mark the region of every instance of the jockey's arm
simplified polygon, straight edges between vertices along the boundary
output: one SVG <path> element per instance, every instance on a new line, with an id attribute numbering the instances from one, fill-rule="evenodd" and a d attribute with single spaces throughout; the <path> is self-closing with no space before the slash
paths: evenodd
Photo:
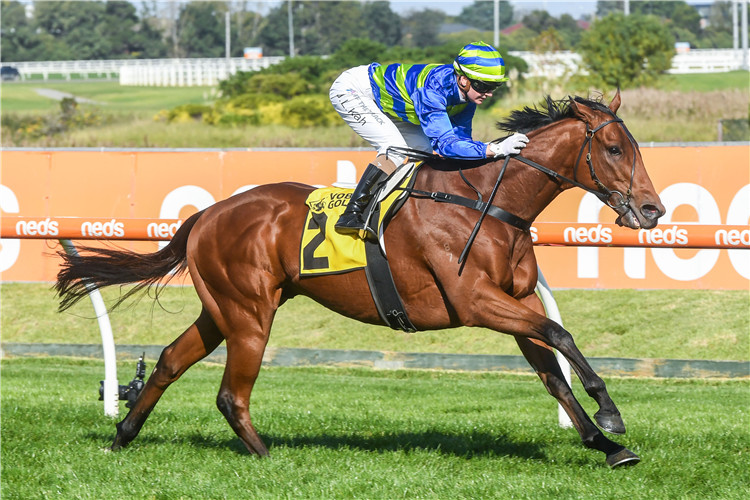
<path id="1" fill-rule="evenodd" d="M 414 97 L 415 110 L 420 120 L 421 126 L 425 134 L 430 140 L 435 151 L 442 156 L 455 158 L 476 159 L 482 159 L 487 157 L 488 149 L 485 143 L 471 140 L 471 121 L 476 106 L 470 103 L 466 109 L 454 117 L 453 123 L 447 112 L 447 105 L 445 97 L 429 90 L 425 89 Z M 466 116 L 457 119 L 462 113 Z"/>

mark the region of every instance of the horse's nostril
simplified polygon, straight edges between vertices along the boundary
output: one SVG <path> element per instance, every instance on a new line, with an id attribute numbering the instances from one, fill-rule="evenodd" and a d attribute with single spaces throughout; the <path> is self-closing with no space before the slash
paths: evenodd
<path id="1" fill-rule="evenodd" d="M 644 204 L 641 208 L 641 212 L 643 216 L 650 220 L 656 219 L 662 215 L 660 211 L 656 206 L 648 204 Z"/>

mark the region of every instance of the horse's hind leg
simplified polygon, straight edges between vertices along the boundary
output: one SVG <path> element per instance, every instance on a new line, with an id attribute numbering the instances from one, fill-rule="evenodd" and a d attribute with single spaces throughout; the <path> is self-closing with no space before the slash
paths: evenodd
<path id="1" fill-rule="evenodd" d="M 137 436 L 149 415 L 166 389 L 174 382 L 191 366 L 215 350 L 223 340 L 223 336 L 207 311 L 203 309 L 198 319 L 179 337 L 171 344 L 164 349 L 157 364 L 133 407 L 122 422 L 117 424 L 117 433 L 111 448 L 115 450 L 125 446 Z"/>
<path id="2" fill-rule="evenodd" d="M 217 407 L 250 453 L 265 456 L 270 454 L 252 424 L 249 411 L 250 396 L 261 367 L 263 355 L 269 336 L 272 322 L 281 298 L 281 289 L 277 289 L 269 282 L 255 290 L 255 297 L 242 296 L 241 303 L 229 299 L 226 295 L 217 299 L 223 317 L 217 320 L 227 340 L 227 361 L 220 389 L 217 398 Z"/>
<path id="3" fill-rule="evenodd" d="M 239 438 L 250 453 L 268 457 L 269 452 L 252 424 L 249 411 L 249 403 L 251 392 L 260 370 L 267 337 L 265 334 L 265 339 L 258 337 L 238 339 L 227 342 L 227 362 L 224 375 L 217 398 L 217 406 Z"/>

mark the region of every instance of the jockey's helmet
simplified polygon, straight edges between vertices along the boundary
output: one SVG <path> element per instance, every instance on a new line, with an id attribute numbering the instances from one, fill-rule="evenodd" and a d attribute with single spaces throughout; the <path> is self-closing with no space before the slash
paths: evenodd
<path id="1" fill-rule="evenodd" d="M 467 45 L 461 49 L 453 64 L 456 74 L 466 77 L 471 83 L 473 88 L 480 92 L 489 92 L 500 86 L 504 82 L 510 80 L 505 75 L 505 68 L 503 59 L 499 52 L 493 47 L 485 42 L 479 41 Z"/>

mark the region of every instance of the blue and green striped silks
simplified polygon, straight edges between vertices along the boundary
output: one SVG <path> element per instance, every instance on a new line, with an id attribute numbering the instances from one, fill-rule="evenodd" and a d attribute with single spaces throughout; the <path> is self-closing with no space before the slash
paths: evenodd
<path id="1" fill-rule="evenodd" d="M 414 106 L 415 93 L 427 86 L 434 87 L 438 93 L 443 94 L 438 89 L 447 85 L 455 86 L 455 78 L 453 69 L 450 65 L 428 64 L 409 65 L 405 64 L 392 64 L 385 67 L 374 63 L 370 68 L 370 78 L 375 96 L 380 108 L 386 113 L 398 119 L 419 125 L 420 121 Z M 464 110 L 466 103 L 446 104 L 446 111 L 449 116 L 453 116 Z"/>

